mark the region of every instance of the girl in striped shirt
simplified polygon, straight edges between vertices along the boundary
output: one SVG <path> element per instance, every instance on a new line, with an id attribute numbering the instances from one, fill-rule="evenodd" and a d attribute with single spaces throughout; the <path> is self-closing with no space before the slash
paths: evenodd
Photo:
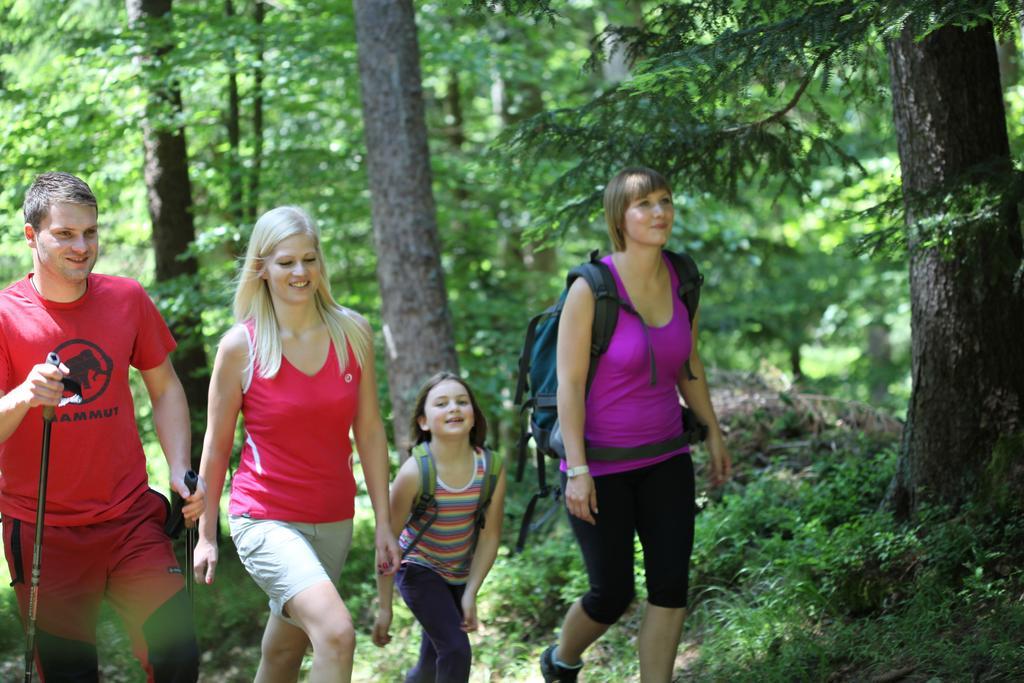
<path id="1" fill-rule="evenodd" d="M 381 647 L 390 641 L 393 586 L 396 582 L 401 595 L 423 629 L 419 660 L 404 680 L 408 683 L 456 683 L 468 681 L 472 655 L 468 634 L 479 627 L 476 609 L 476 595 L 495 559 L 499 543 L 504 506 L 505 470 L 499 470 L 483 528 L 477 528 L 476 515 L 486 473 L 484 450 L 487 423 L 468 385 L 454 373 L 442 372 L 431 377 L 419 391 L 410 427 L 413 444 L 426 449 L 436 468 L 436 519 L 433 506 L 421 518 L 410 520 L 410 513 L 421 489 L 421 475 L 417 458 L 409 458 L 399 470 L 391 489 L 392 524 L 404 556 L 396 576 L 378 575 L 380 607 L 373 630 L 373 642 Z"/>

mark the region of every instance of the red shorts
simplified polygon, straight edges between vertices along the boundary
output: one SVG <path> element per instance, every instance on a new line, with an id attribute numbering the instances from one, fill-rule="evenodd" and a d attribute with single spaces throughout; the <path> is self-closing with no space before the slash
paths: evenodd
<path id="1" fill-rule="evenodd" d="M 122 516 L 98 524 L 67 527 L 45 526 L 43 536 L 37 611 L 37 629 L 62 638 L 94 644 L 96 627 L 101 601 L 106 597 L 123 619 L 135 652 L 144 668 L 148 668 L 146 645 L 141 627 L 151 614 L 184 586 L 183 576 L 164 528 L 168 507 L 166 499 L 151 488 L 143 493 Z M 2 523 L 5 554 L 23 619 L 27 618 L 35 524 L 5 516 Z"/>

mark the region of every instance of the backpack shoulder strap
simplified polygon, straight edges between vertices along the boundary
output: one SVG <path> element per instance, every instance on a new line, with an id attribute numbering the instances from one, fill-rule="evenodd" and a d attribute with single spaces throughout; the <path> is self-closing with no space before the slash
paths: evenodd
<path id="1" fill-rule="evenodd" d="M 679 285 L 677 293 L 686 308 L 692 333 L 693 321 L 699 305 L 700 292 L 704 279 L 692 257 L 684 252 L 675 252 L 668 250 L 663 250 L 677 274 Z M 696 379 L 692 371 L 689 358 L 685 362 L 685 367 L 689 379 Z"/>
<path id="2" fill-rule="evenodd" d="M 436 466 L 428 445 L 424 444 L 423 449 L 414 449 L 413 454 L 417 463 L 420 475 L 420 482 L 418 494 L 412 512 L 410 521 L 414 521 L 424 516 L 427 509 L 434 501 L 436 489 Z"/>
<path id="3" fill-rule="evenodd" d="M 676 272 L 679 283 L 678 296 L 686 306 L 691 326 L 699 304 L 700 292 L 704 279 L 692 257 L 688 253 L 665 250 L 665 253 Z"/>
<path id="4" fill-rule="evenodd" d="M 428 445 L 425 441 L 422 449 L 414 448 L 411 456 L 415 457 L 420 474 L 420 481 L 419 490 L 409 517 L 406 523 L 406 528 L 410 527 L 414 523 L 426 517 L 426 520 L 409 544 L 403 550 L 401 555 L 403 559 L 416 545 L 438 516 L 438 506 L 435 498 L 436 486 L 436 465 Z M 433 513 L 428 518 L 427 511 L 433 506 Z"/>
<path id="5" fill-rule="evenodd" d="M 567 289 L 578 278 L 582 277 L 587 283 L 595 298 L 595 307 L 591 338 L 590 363 L 586 387 L 588 391 L 596 371 L 597 359 L 606 352 L 611 341 L 617 323 L 619 308 L 624 304 L 618 294 L 618 289 L 611 270 L 599 257 L 599 252 L 596 250 L 590 253 L 590 260 L 572 269 L 567 276 Z"/>
<path id="6" fill-rule="evenodd" d="M 503 457 L 500 452 L 492 451 L 484 447 L 484 475 L 479 496 L 476 514 L 478 529 L 484 529 L 486 513 L 497 484 L 503 464 Z"/>

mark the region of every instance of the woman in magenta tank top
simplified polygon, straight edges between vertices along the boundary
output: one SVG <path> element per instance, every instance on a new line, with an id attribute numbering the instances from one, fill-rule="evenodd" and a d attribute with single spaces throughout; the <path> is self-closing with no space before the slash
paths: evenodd
<path id="1" fill-rule="evenodd" d="M 634 597 L 633 552 L 635 534 L 643 546 L 648 601 L 638 641 L 641 677 L 643 681 L 670 682 L 687 605 L 688 573 L 694 526 L 694 475 L 688 447 L 650 456 L 588 462 L 586 447 L 628 449 L 672 440 L 683 432 L 679 394 L 707 427 L 712 484 L 720 484 L 731 475 L 731 461 L 711 401 L 697 345 L 699 310 L 694 313 L 692 331 L 685 306 L 677 294 L 678 278 L 663 252 L 673 226 L 674 210 L 670 186 L 660 174 L 645 167 L 624 169 L 607 184 L 603 202 L 614 253 L 604 259 L 614 275 L 619 296 L 636 314 L 620 313 L 608 351 L 601 356 L 590 389 L 586 393 L 595 298 L 584 278 L 578 278 L 570 288 L 559 323 L 557 357 L 559 422 L 564 444 L 563 481 L 569 518 L 587 567 L 590 589 L 567 612 L 558 643 L 542 652 L 540 665 L 545 681 L 575 681 L 582 664 L 582 653 L 622 616 Z"/>
<path id="2" fill-rule="evenodd" d="M 296 680 L 306 648 L 313 646 L 312 680 L 346 682 L 351 679 L 355 641 L 352 619 L 336 588 L 351 540 L 355 490 L 350 432 L 354 435 L 375 517 L 378 571 L 390 574 L 397 570 L 400 554 L 389 519 L 387 442 L 377 400 L 371 332 L 366 319 L 336 303 L 330 293 L 318 227 L 304 211 L 295 207 L 280 207 L 263 214 L 254 227 L 234 298 L 235 325 L 221 339 L 211 377 L 208 419 L 200 472 L 208 483 L 207 511 L 201 516 L 194 569 L 198 581 L 212 584 L 218 557 L 216 538 L 218 512 L 239 413 L 244 420 L 241 462 L 232 479 L 229 515 L 232 538 L 244 567 L 268 596 L 270 609 L 255 679 L 258 683 Z"/>

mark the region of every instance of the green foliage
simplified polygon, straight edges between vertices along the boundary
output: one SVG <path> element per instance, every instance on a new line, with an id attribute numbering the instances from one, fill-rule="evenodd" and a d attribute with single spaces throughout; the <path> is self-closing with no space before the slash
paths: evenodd
<path id="1" fill-rule="evenodd" d="M 773 354 L 795 358 L 848 282 L 877 283 L 888 268 L 851 260 L 805 239 L 781 239 L 762 226 L 787 220 L 749 195 L 771 196 L 778 205 L 804 212 L 809 204 L 841 197 L 851 185 L 874 185 L 858 208 L 844 202 L 820 212 L 833 233 L 840 223 L 856 221 L 868 226 L 845 226 L 843 239 L 902 254 L 908 241 L 922 246 L 969 241 L 979 246 L 992 221 L 1004 220 L 1021 197 L 1019 176 L 1008 168 L 976 169 L 921 197 L 900 193 L 898 175 L 872 178 L 877 159 L 894 156 L 888 118 L 882 115 L 889 72 L 883 43 L 908 26 L 919 38 L 942 26 L 972 27 L 992 21 L 1000 35 L 1010 35 L 1020 3 L 922 2 L 732 2 L 710 1 L 643 3 L 643 19 L 616 23 L 597 33 L 588 65 L 594 70 L 622 58 L 632 66 L 632 78 L 608 87 L 583 104 L 553 106 L 503 133 L 498 144 L 517 160 L 514 169 L 527 185 L 540 182 L 549 189 L 539 198 L 545 215 L 534 225 L 538 232 L 591 223 L 597 214 L 604 181 L 624 164 L 641 163 L 661 169 L 675 180 L 677 193 L 700 207 L 711 197 L 737 205 L 753 218 L 742 240 L 732 236 L 731 244 L 755 243 L 747 266 L 728 245 L 700 235 L 700 253 L 738 282 L 742 297 L 725 297 L 724 318 L 704 320 L 736 343 L 767 345 Z M 897 373 L 873 371 L 891 360 L 869 359 L 854 374 L 883 391 L 898 382 Z M 546 14 L 571 7 L 572 3 L 526 2 L 501 5 L 504 12 Z M 864 311 L 858 301 L 851 301 L 849 317 L 879 317 L 880 309 Z M 908 213 L 914 219 L 910 232 L 902 228 Z M 493 5 L 476 1 L 477 11 Z"/>
<path id="2" fill-rule="evenodd" d="M 24 632 L 21 622 L 17 601 L 13 590 L 5 590 L 0 603 L 0 649 L 5 652 L 13 652 L 24 645 Z"/>
<path id="3" fill-rule="evenodd" d="M 493 623 L 504 636 L 515 642 L 520 641 L 536 642 L 560 623 L 563 611 L 585 590 L 585 576 L 580 558 L 567 524 L 560 524 L 555 534 L 545 537 L 534 537 L 519 556 L 501 558 L 488 581 L 488 591 L 491 596 L 487 601 L 494 616 Z M 542 605 L 550 608 L 539 609 Z"/>
<path id="4" fill-rule="evenodd" d="M 568 241 L 597 223 L 604 182 L 624 164 L 643 163 L 658 168 L 674 180 L 681 241 L 673 246 L 694 252 L 708 277 L 702 327 L 722 343 L 701 346 L 708 359 L 723 367 L 750 367 L 759 357 L 799 375 L 797 362 L 805 346 L 826 338 L 829 345 L 846 338 L 864 349 L 865 320 L 882 320 L 906 288 L 894 265 L 857 258 L 843 246 L 884 226 L 881 214 L 863 213 L 883 200 L 892 187 L 895 155 L 882 87 L 888 71 L 878 32 L 904 15 L 874 3 L 852 10 L 843 3 L 814 4 L 690 2 L 645 4 L 642 19 L 621 16 L 595 39 L 589 66 L 592 73 L 621 58 L 631 65 L 632 76 L 619 84 L 607 83 L 594 97 L 578 105 L 561 102 L 503 132 L 497 142 L 521 186 L 547 188 L 531 198 L 537 208 L 530 235 L 544 237 L 556 232 Z M 904 358 L 867 358 L 832 388 L 871 385 L 886 393 L 905 372 Z M 867 398 L 868 389 L 849 397 Z"/>
<path id="5" fill-rule="evenodd" d="M 852 680 L 868 672 L 874 675 L 909 665 L 919 673 L 959 679 L 983 670 L 994 680 L 1012 680 L 1022 672 L 1019 655 L 1024 644 L 1016 628 L 1024 617 L 1024 606 L 1019 599 L 1024 577 L 1018 568 L 1023 527 L 1018 516 L 983 515 L 970 509 L 953 518 L 946 509 L 930 508 L 915 525 L 901 525 L 876 507 L 895 466 L 895 453 L 886 449 L 873 455 L 853 452 L 822 453 L 810 469 L 780 473 L 769 468 L 737 494 L 730 494 L 700 517 L 693 563 L 699 598 L 691 620 L 702 637 L 701 658 L 689 674 L 699 680 L 731 681 Z"/>
<path id="6" fill-rule="evenodd" d="M 709 365 L 747 370 L 804 365 L 803 387 L 902 411 L 908 382 L 909 326 L 902 226 L 886 243 L 896 261 L 869 260 L 849 249 L 901 220 L 905 209 L 886 93 L 885 39 L 907 18 L 922 35 L 936 25 L 993 19 L 1006 38 L 1021 3 L 903 2 L 646 2 L 439 0 L 417 4 L 424 89 L 445 274 L 461 366 L 492 422 L 491 444 L 507 447 L 516 434 L 511 392 L 525 321 L 557 296 L 566 268 L 608 241 L 596 202 L 609 175 L 625 163 L 647 163 L 671 175 L 678 211 L 672 247 L 694 253 L 707 278 L 702 300 L 701 353 Z M 894 468 L 894 445 L 810 431 L 806 409 L 793 403 L 785 411 L 733 421 L 730 434 L 742 477 L 698 517 L 687 676 L 700 680 L 843 680 L 883 673 L 906 661 L 918 672 L 953 678 L 1021 678 L 1021 524 L 995 512 L 929 511 L 913 526 L 900 526 L 877 508 Z M 224 17 L 222 1 L 177 2 L 167 33 L 176 47 L 152 67 L 151 78 L 181 82 L 194 197 L 200 276 L 152 290 L 168 316 L 199 309 L 208 356 L 229 324 L 232 280 L 255 213 L 285 202 L 306 206 L 321 222 L 333 290 L 340 301 L 378 322 L 379 301 L 365 171 L 351 1 L 274 2 L 261 26 L 252 19 L 252 3 L 238 0 L 236 17 Z M 84 175 L 100 197 L 104 256 L 98 270 L 151 279 L 140 126 L 145 104 L 139 65 L 132 62 L 140 40 L 118 3 L 0 0 L 0 201 L 8 228 L 0 239 L 0 275 L 11 281 L 28 270 L 17 207 L 34 173 L 57 167 Z M 473 638 L 478 672 L 498 681 L 535 678 L 536 654 L 555 637 L 565 607 L 585 590 L 585 573 L 564 520 L 532 538 L 523 556 L 507 556 L 532 484 L 511 488 L 503 549 L 480 597 L 485 630 Z M 221 680 L 251 680 L 267 605 L 226 544 L 218 582 L 197 603 L 201 642 Z M 420 630 L 397 598 L 393 645 L 376 651 L 367 638 L 374 600 L 371 512 L 360 497 L 355 539 L 340 589 L 360 629 L 356 679 L 398 678 L 414 660 Z M 590 681 L 634 679 L 638 607 L 588 655 Z M 993 199 L 1012 197 L 1019 179 L 1006 175 L 968 195 L 947 191 L 954 211 L 973 220 L 992 211 Z M 15 658 L 22 641 L 10 593 L 0 601 L 0 645 Z M 228 144 L 226 83 L 233 72 L 239 86 L 241 142 L 236 150 Z M 1024 101 L 1020 85 L 1007 89 L 1011 144 L 1020 158 Z M 163 486 L 164 471 L 144 399 L 137 401 L 155 485 Z M 873 326 L 888 330 L 889 353 L 873 357 L 864 331 Z M 377 346 L 379 394 L 386 397 L 385 352 Z M 258 139 L 252 118 L 257 96 L 264 106 L 263 136 Z M 608 57 L 630 75 L 612 76 Z"/>
<path id="7" fill-rule="evenodd" d="M 230 538 L 225 534 L 220 544 L 217 571 L 213 586 L 197 585 L 194 604 L 197 635 L 202 650 L 211 652 L 213 665 L 219 668 L 228 668 L 236 663 L 232 659 L 260 642 L 269 610 L 266 596 L 255 584 L 240 563 Z"/>
<path id="8" fill-rule="evenodd" d="M 894 470 L 895 454 L 887 451 L 876 454 L 860 454 L 849 459 L 835 460 L 825 451 L 818 451 L 813 465 L 798 471 L 784 467 L 767 469 L 752 483 L 739 492 L 726 494 L 719 505 L 712 506 L 699 517 L 692 564 L 694 585 L 708 587 L 745 585 L 749 566 L 766 566 L 763 553 L 778 547 L 802 546 L 810 549 L 827 541 L 837 541 L 832 536 L 848 520 L 875 508 Z M 816 577 L 809 575 L 801 578 L 803 584 Z"/>
<path id="9" fill-rule="evenodd" d="M 459 11 L 466 3 L 447 0 L 423 4 L 418 16 L 425 97 L 445 272 L 461 364 L 495 424 L 492 442 L 505 444 L 514 416 L 509 395 L 525 319 L 556 296 L 565 270 L 607 239 L 592 208 L 575 218 L 552 216 L 552 209 L 576 206 L 580 198 L 556 182 L 567 166 L 562 158 L 532 158 L 532 182 L 510 182 L 525 161 L 490 143 L 531 128 L 531 117 L 588 103 L 597 95 L 637 87 L 599 70 L 581 71 L 593 33 L 636 22 L 635 7 L 576 1 L 541 19 L 515 16 L 521 8 L 504 3 L 499 15 Z M 198 235 L 192 250 L 202 268 L 197 280 L 164 285 L 154 296 L 167 316 L 200 309 L 203 321 L 192 341 L 207 345 L 207 357 L 231 320 L 228 310 L 236 262 L 255 213 L 284 202 L 307 207 L 321 223 L 332 285 L 338 299 L 377 322 L 379 306 L 364 165 L 352 8 L 345 0 L 271 4 L 261 25 L 254 22 L 251 2 L 237 2 L 235 16 L 225 16 L 221 2 L 176 3 L 165 32 L 175 47 L 147 66 L 145 78 L 182 83 L 185 125 Z M 884 319 L 903 285 L 888 270 L 852 258 L 837 247 L 871 226 L 847 227 L 833 217 L 859 209 L 893 169 L 871 160 L 891 158 L 892 150 L 878 143 L 876 132 L 890 127 L 886 115 L 872 108 L 856 113 L 832 88 L 815 96 L 824 112 L 808 117 L 807 126 L 827 115 L 843 122 L 845 153 L 856 157 L 867 176 L 838 167 L 795 201 L 775 186 L 743 186 L 740 209 L 721 201 L 696 174 L 678 192 L 683 248 L 695 254 L 708 276 L 702 327 L 711 340 L 701 346 L 707 360 L 723 366 L 756 368 L 762 359 L 782 368 L 807 344 L 845 343 L 863 348 L 863 318 Z M 0 27 L 8 52 L 0 61 L 0 165 L 5 179 L 0 197 L 10 210 L 8 225 L 20 225 L 14 211 L 32 175 L 45 168 L 63 167 L 87 177 L 100 197 L 104 258 L 99 269 L 149 279 L 148 236 L 139 129 L 145 109 L 143 71 L 134 59 L 146 34 L 128 27 L 123 8 L 81 1 L 67 5 L 46 1 L 31 12 L 17 2 Z M 0 271 L 12 280 L 27 271 L 27 251 L 15 229 L 0 240 Z M 232 73 L 238 85 L 241 136 L 237 150 L 228 141 L 227 82 Z M 866 358 L 860 371 L 836 378 L 836 387 L 862 398 L 878 361 Z M 906 372 L 906 360 L 897 357 L 886 383 L 897 386 Z M 263 103 L 263 133 L 258 138 L 253 119 L 257 96 Z M 385 353 L 378 347 L 380 394 L 386 397 Z M 586 182 L 591 193 L 604 182 L 603 169 Z M 655 116 L 658 111 L 637 100 L 636 115 Z M 626 126 L 608 138 L 625 142 Z M 654 27 L 669 21 L 653 10 Z M 630 117 L 629 127 L 646 126 L 642 118 Z M 653 137 L 668 121 L 642 132 Z M 661 155 L 648 161 L 665 168 Z"/>

